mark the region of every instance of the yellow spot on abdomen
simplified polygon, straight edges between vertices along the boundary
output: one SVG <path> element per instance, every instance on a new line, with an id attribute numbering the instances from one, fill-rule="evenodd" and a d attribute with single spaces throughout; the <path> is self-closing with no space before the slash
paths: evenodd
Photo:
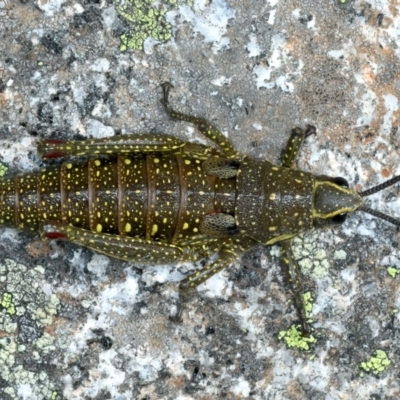
<path id="1" fill-rule="evenodd" d="M 125 228 L 125 232 L 131 232 L 132 227 L 130 223 L 126 223 Z"/>
<path id="2" fill-rule="evenodd" d="M 183 230 L 188 229 L 189 225 L 189 224 L 185 222 L 183 225 Z"/>
<path id="3" fill-rule="evenodd" d="M 103 228 L 101 224 L 97 224 L 96 228 L 96 232 L 98 233 L 102 232 L 102 228 Z"/>
<path id="4" fill-rule="evenodd" d="M 156 224 L 155 223 L 152 227 L 151 236 L 153 236 L 157 233 L 158 229 L 158 225 Z"/>

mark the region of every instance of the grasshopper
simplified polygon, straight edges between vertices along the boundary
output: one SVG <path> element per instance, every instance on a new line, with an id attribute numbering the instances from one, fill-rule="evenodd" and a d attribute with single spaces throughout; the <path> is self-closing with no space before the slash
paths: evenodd
<path id="1" fill-rule="evenodd" d="M 190 297 L 197 286 L 232 263 L 239 255 L 259 243 L 266 245 L 280 243 L 283 251 L 283 263 L 294 298 L 303 334 L 310 334 L 303 301 L 300 271 L 291 247 L 291 238 L 314 228 L 325 228 L 344 223 L 347 214 L 360 210 L 400 226 L 399 220 L 369 208 L 364 203 L 364 198 L 400 181 L 400 175 L 362 193 L 352 190 L 344 178 L 317 175 L 293 169 L 292 165 L 304 140 L 316 131 L 313 126 L 293 129 L 280 166 L 266 160 L 258 160 L 240 154 L 222 133 L 205 119 L 181 113 L 173 109 L 169 102 L 170 83 L 163 83 L 163 101 L 166 111 L 172 119 L 186 121 L 195 125 L 200 132 L 216 144 L 217 148 L 186 142 L 169 135 L 142 134 L 81 141 L 69 141 L 45 139 L 38 144 L 38 153 L 44 160 L 74 156 L 90 156 L 89 161 L 66 161 L 60 166 L 51 166 L 32 173 L 3 178 L 0 182 L 0 224 L 30 231 L 38 231 L 43 239 L 64 239 L 118 259 L 151 264 L 206 259 L 218 251 L 218 259 L 180 281 L 179 289 L 182 305 Z M 182 309 L 180 305 L 177 315 L 178 319 Z"/>

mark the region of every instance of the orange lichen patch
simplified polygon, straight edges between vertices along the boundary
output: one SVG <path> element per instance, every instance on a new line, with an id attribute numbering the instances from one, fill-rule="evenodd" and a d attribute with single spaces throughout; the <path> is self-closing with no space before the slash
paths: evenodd
<path id="1" fill-rule="evenodd" d="M 388 6 L 390 11 L 395 18 L 397 16 L 399 12 L 398 7 L 398 0 L 392 0 L 390 1 L 389 2 L 389 6 Z"/>
<path id="2" fill-rule="evenodd" d="M 288 383 L 287 388 L 289 394 L 291 398 L 305 398 L 308 396 L 307 395 L 303 388 L 302 388 L 300 383 L 296 380 L 293 380 Z"/>
<path id="3" fill-rule="evenodd" d="M 1 92 L 3 93 L 0 93 L 0 105 L 5 107 L 6 105 L 7 100 L 7 96 L 5 92 Z"/>
<path id="4" fill-rule="evenodd" d="M 363 69 L 363 77 L 365 82 L 369 84 L 373 83 L 375 80 L 375 74 L 373 73 L 371 68 L 370 65 L 366 65 Z"/>
<path id="5" fill-rule="evenodd" d="M 353 58 L 358 60 L 363 59 L 367 59 L 371 62 L 377 63 L 383 64 L 381 63 L 387 59 L 385 58 L 391 58 L 396 59 L 396 55 L 394 49 L 387 46 L 383 47 L 377 45 L 369 42 L 366 39 L 363 35 L 360 35 L 354 38 L 355 45 L 353 46 L 357 48 L 357 57 L 355 54 Z"/>
<path id="6" fill-rule="evenodd" d="M 379 88 L 379 86 L 375 86 L 373 89 L 379 100 L 379 102 L 375 109 L 376 116 L 377 116 L 375 120 L 371 121 L 370 125 L 370 129 L 374 132 L 378 132 L 381 128 L 384 121 L 385 117 L 387 117 L 388 109 L 385 103 L 385 96 L 391 94 L 396 97 L 393 88 L 388 86 L 385 88 Z M 392 113 L 390 117 L 391 125 L 396 126 L 398 125 L 400 113 L 397 111 Z"/>
<path id="7" fill-rule="evenodd" d="M 384 143 L 378 143 L 377 145 L 376 143 L 376 147 L 375 145 L 377 151 L 382 153 L 386 153 L 387 151 L 387 145 Z"/>
<path id="8" fill-rule="evenodd" d="M 365 20 L 365 24 L 375 29 L 380 28 L 387 29 L 387 27 L 391 25 L 393 21 L 392 20 L 388 15 L 384 15 L 380 9 L 376 9 L 371 7 L 372 8 L 365 9 L 365 14 L 364 12 Z"/>
<path id="9" fill-rule="evenodd" d="M 41 240 L 35 240 L 27 245 L 26 248 L 28 254 L 35 258 L 46 257 L 50 254 L 50 249 L 51 251 L 49 244 Z"/>
<path id="10" fill-rule="evenodd" d="M 354 188 L 357 192 L 361 192 L 363 190 L 363 186 L 361 184 L 357 183 Z"/>
<path id="11" fill-rule="evenodd" d="M 57 295 L 58 298 L 61 304 L 71 305 L 75 304 L 81 300 L 71 297 L 69 293 L 64 292 L 60 292 Z"/>
<path id="12" fill-rule="evenodd" d="M 373 88 L 372 88 L 378 97 L 379 98 L 381 98 L 386 95 L 391 94 L 396 97 L 397 97 L 396 90 L 393 86 L 391 82 L 386 83 L 373 85 Z M 399 78 L 399 74 L 397 74 L 392 78 L 397 79 Z M 384 108 L 386 112 L 386 107 L 384 107 Z"/>
<path id="13" fill-rule="evenodd" d="M 387 168 L 384 168 L 381 173 L 384 178 L 389 178 L 391 175 L 392 174 L 391 169 Z"/>
<path id="14" fill-rule="evenodd" d="M 171 378 L 168 382 L 168 385 L 176 389 L 182 388 L 185 384 L 186 380 L 185 376 L 182 375 Z"/>
<path id="15" fill-rule="evenodd" d="M 33 24 L 38 21 L 42 18 L 42 11 L 37 7 L 30 7 L 28 13 L 25 7 L 18 7 L 13 4 L 12 11 L 13 17 L 16 21 L 20 21 L 21 24 L 26 24 L 28 25 Z M 14 39 L 6 49 L 14 54 L 16 54 L 17 49 L 21 49 L 22 44 Z M 24 58 L 26 61 L 28 56 L 30 58 L 29 53 L 32 51 L 27 51 L 29 52 L 24 52 Z M 10 7 L 11 10 L 11 4 L 17 2 L 9 1 Z"/>
<path id="16" fill-rule="evenodd" d="M 363 147 L 364 146 L 372 142 L 374 142 L 375 138 L 378 136 L 378 132 L 377 130 L 373 130 L 370 126 L 369 128 L 366 132 L 362 132 L 361 138 L 358 139 L 362 142 Z M 358 143 L 353 140 L 353 145 L 356 146 L 360 144 L 361 143 Z"/>
<path id="17" fill-rule="evenodd" d="M 299 47 L 303 46 L 303 42 L 304 42 L 300 36 L 300 35 L 296 34 L 298 35 L 294 35 L 289 38 L 288 37 L 288 41 L 286 45 L 286 49 L 289 51 L 297 51 Z"/>
<path id="18" fill-rule="evenodd" d="M 231 400 L 240 400 L 244 398 L 241 394 L 236 394 L 233 390 L 229 389 L 228 391 L 227 389 L 227 393 L 226 398 L 229 398 Z"/>
<path id="19" fill-rule="evenodd" d="M 353 132 L 352 128 L 350 125 L 343 123 L 335 123 L 337 124 L 332 124 L 328 127 L 325 127 L 319 131 L 318 130 L 318 135 L 323 136 L 328 141 L 332 143 L 335 147 L 343 152 L 345 151 L 345 146 L 350 144 L 352 148 L 356 148 L 359 146 L 361 141 L 363 144 L 364 136 L 359 134 L 360 135 L 349 134 L 349 132 Z"/>
<path id="20" fill-rule="evenodd" d="M 393 112 L 392 119 L 392 126 L 399 126 L 400 124 L 400 110 L 395 110 L 397 111 Z"/>
<path id="21" fill-rule="evenodd" d="M 383 108 L 381 106 L 377 106 L 376 111 L 377 111 L 377 115 L 379 115 L 379 118 L 376 120 L 371 121 L 370 126 L 371 131 L 374 132 L 379 132 L 379 130 L 381 126 L 381 118 L 383 118 L 384 114 L 385 113 L 379 110 Z"/>
<path id="22" fill-rule="evenodd" d="M 380 27 L 384 29 L 388 29 L 393 23 L 393 19 L 388 17 L 383 17 Z"/>
<path id="23" fill-rule="evenodd" d="M 53 316 L 51 325 L 46 326 L 45 331 L 45 332 L 54 337 L 57 336 L 56 331 L 56 329 L 59 325 L 62 319 L 57 317 Z"/>

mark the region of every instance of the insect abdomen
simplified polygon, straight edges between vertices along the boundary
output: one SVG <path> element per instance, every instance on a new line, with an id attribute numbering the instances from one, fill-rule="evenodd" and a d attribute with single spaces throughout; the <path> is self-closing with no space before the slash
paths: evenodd
<path id="1" fill-rule="evenodd" d="M 37 231 L 39 222 L 44 218 L 48 220 L 61 221 L 60 169 L 54 168 L 47 168 L 37 172 L 23 175 L 12 176 L 7 178 L 3 178 L 0 182 L 0 223 L 9 226 L 24 230 Z"/>
<path id="2" fill-rule="evenodd" d="M 47 221 L 62 222 L 93 231 L 175 242 L 198 233 L 202 217 L 206 214 L 216 212 L 224 212 L 233 213 L 234 208 L 236 183 L 235 179 L 225 180 L 209 176 L 203 170 L 200 160 L 190 156 L 166 154 L 162 155 L 123 155 L 110 159 L 91 159 L 88 163 L 66 162 L 60 167 L 50 167 L 34 173 L 7 178 L 0 181 L 0 220 L 2 224 L 36 232 L 40 222 Z"/>

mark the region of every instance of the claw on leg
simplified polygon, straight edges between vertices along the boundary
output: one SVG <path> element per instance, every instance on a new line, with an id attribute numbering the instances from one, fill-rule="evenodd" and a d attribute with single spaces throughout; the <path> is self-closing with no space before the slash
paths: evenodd
<path id="1" fill-rule="evenodd" d="M 196 290 L 192 289 L 182 289 L 180 284 L 179 291 L 179 298 L 177 306 L 177 310 L 175 314 L 169 317 L 170 320 L 175 323 L 181 323 L 182 321 L 182 314 L 188 301 L 192 298 Z"/>
<path id="2" fill-rule="evenodd" d="M 304 134 L 305 132 L 305 138 L 307 138 L 312 135 L 316 135 L 316 127 L 312 125 L 307 125 Z"/>

